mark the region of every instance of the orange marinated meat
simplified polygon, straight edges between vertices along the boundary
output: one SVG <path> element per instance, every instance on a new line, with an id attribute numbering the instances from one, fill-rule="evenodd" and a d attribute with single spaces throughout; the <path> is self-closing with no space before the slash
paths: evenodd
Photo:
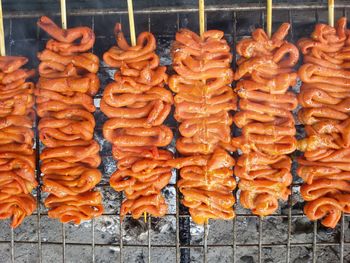
<path id="1" fill-rule="evenodd" d="M 172 93 L 164 87 L 168 79 L 165 66 L 159 66 L 160 60 L 155 52 L 156 46 L 156 40 L 150 32 L 143 32 L 139 35 L 135 46 L 129 46 L 123 34 L 120 23 L 115 25 L 115 32 L 117 44 L 104 53 L 103 58 L 107 65 L 118 69 L 114 76 L 114 82 L 108 84 L 104 91 L 100 106 L 105 115 L 109 118 L 105 123 L 103 127 L 104 138 L 113 145 L 112 151 L 113 157 L 117 160 L 118 170 L 111 175 L 110 184 L 115 191 L 124 192 L 126 198 L 122 203 L 120 214 L 122 218 L 129 213 L 136 219 L 147 213 L 156 217 L 163 217 L 169 208 L 161 191 L 168 185 L 171 175 L 171 168 L 166 161 L 173 159 L 173 154 L 169 151 L 158 148 L 168 146 L 174 137 L 171 129 L 163 124 L 170 112 L 172 103 L 174 103 Z"/>
<path id="2" fill-rule="evenodd" d="M 320 220 L 323 225 L 334 228 L 340 219 L 342 213 L 349 213 L 350 201 L 350 181 L 349 172 L 350 150 L 350 121 L 349 117 L 350 95 L 348 90 L 350 86 L 349 57 L 350 44 L 349 32 L 346 27 L 347 21 L 344 17 L 338 20 L 336 27 L 323 24 L 317 24 L 310 38 L 303 38 L 297 43 L 304 56 L 304 63 L 300 68 L 298 73 L 303 82 L 298 99 L 302 108 L 298 114 L 299 121 L 305 125 L 306 137 L 298 142 L 298 149 L 305 153 L 298 161 L 299 165 L 297 173 L 305 181 L 301 188 L 301 195 L 307 203 L 304 208 L 304 212 L 310 220 Z"/>
<path id="3" fill-rule="evenodd" d="M 278 209 L 278 200 L 286 201 L 291 192 L 289 187 L 292 182 L 291 167 L 291 160 L 287 155 L 295 151 L 297 144 L 295 137 L 295 124 L 292 112 L 298 105 L 298 101 L 295 95 L 287 89 L 296 84 L 297 74 L 292 70 L 299 58 L 298 48 L 284 39 L 290 27 L 289 23 L 283 23 L 270 39 L 262 29 L 257 29 L 253 32 L 252 37 L 244 39 L 237 44 L 237 53 L 241 56 L 237 63 L 238 67 L 234 79 L 238 81 L 235 91 L 240 99 L 239 104 L 240 111 L 234 115 L 233 121 L 242 131 L 240 136 L 232 139 L 232 145 L 242 152 L 235 167 L 235 175 L 241 179 L 238 186 L 241 191 L 240 198 L 241 204 L 255 214 L 262 216 L 270 215 Z"/>
<path id="4" fill-rule="evenodd" d="M 2 56 L 0 59 L 0 219 L 11 219 L 13 228 L 18 227 L 26 217 L 32 214 L 36 208 L 36 200 L 31 194 L 32 190 L 38 186 L 35 174 L 35 153 L 33 147 L 34 130 L 33 132 L 34 114 L 33 108 L 34 104 L 34 84 L 26 80 L 34 75 L 34 71 L 21 68 L 28 62 L 28 58 L 22 57 Z"/>
<path id="5" fill-rule="evenodd" d="M 42 17 L 37 24 L 52 37 L 48 42 L 44 51 L 37 53 L 40 60 L 39 71 L 40 77 L 34 92 L 36 96 L 37 114 L 41 118 L 38 125 L 39 137 L 45 147 L 40 154 L 41 164 L 41 170 L 43 174 L 43 191 L 50 193 L 44 204 L 49 210 L 49 217 L 58 219 L 63 223 L 71 222 L 78 224 L 83 220 L 88 220 L 103 214 L 102 197 L 100 192 L 94 191 L 94 187 L 100 182 L 102 176 L 97 167 L 101 162 L 98 143 L 93 139 L 95 124 L 93 113 L 95 109 L 93 97 L 98 91 L 100 82 L 96 74 L 99 67 L 99 59 L 91 53 L 86 52 L 94 45 L 95 36 L 92 30 L 86 27 L 80 27 L 64 30 L 55 25 L 48 17 Z"/>
<path id="6" fill-rule="evenodd" d="M 49 18 L 43 15 L 38 22 L 38 26 L 50 35 L 53 39 L 49 40 L 46 45 L 46 49 L 54 52 L 58 55 L 72 55 L 76 53 L 83 53 L 87 51 L 93 47 L 95 40 L 95 34 L 90 28 L 86 27 L 79 27 L 67 29 L 66 30 L 59 27 Z M 87 56 L 94 56 L 90 55 L 84 54 Z"/>
<path id="7" fill-rule="evenodd" d="M 102 196 L 100 192 L 92 191 L 88 191 L 81 194 L 70 195 L 66 195 L 62 197 L 59 197 L 53 194 L 49 195 L 49 196 L 44 203 L 47 208 L 50 208 L 48 213 L 49 217 L 58 219 L 63 223 L 67 223 L 72 222 L 75 224 L 80 224 L 82 220 L 86 221 L 99 216 L 103 213 Z"/>
<path id="8" fill-rule="evenodd" d="M 236 182 L 233 173 L 234 160 L 227 151 L 232 151 L 233 147 L 230 144 L 232 119 L 231 112 L 236 110 L 236 96 L 230 85 L 233 81 L 234 73 L 230 66 L 232 59 L 229 46 L 224 38 L 224 32 L 217 30 L 211 30 L 204 32 L 202 37 L 187 29 L 181 29 L 176 35 L 176 40 L 173 44 L 172 49 L 173 67 L 176 73 L 169 78 L 169 87 L 176 94 L 174 98 L 175 106 L 174 118 L 179 122 L 179 131 L 181 136 L 176 140 L 176 149 L 183 156 L 174 160 L 169 160 L 168 164 L 180 170 L 180 179 L 177 185 L 183 196 L 182 204 L 188 208 L 193 221 L 199 224 L 207 223 L 209 219 L 221 219 L 228 220 L 234 218 L 235 214 L 233 208 L 235 201 L 232 191 L 236 188 Z"/>

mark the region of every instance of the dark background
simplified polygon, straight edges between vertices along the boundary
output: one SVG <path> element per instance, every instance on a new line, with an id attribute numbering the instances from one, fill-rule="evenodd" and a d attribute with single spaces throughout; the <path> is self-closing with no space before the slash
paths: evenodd
<path id="1" fill-rule="evenodd" d="M 39 10 L 56 11 L 59 6 L 59 0 L 15 0 L 17 1 L 9 0 L 3 0 L 4 11 L 35 11 Z M 74 9 L 97 8 L 126 8 L 126 0 L 67 0 L 67 7 Z M 178 0 L 174 1 L 162 0 L 134 0 L 133 3 L 135 9 L 141 8 L 158 7 L 162 7 L 166 6 L 170 7 L 181 6 L 197 6 L 198 2 L 197 0 Z M 235 4 L 244 3 L 260 3 L 264 5 L 265 1 L 258 1 L 250 0 L 246 1 L 242 0 L 206 0 L 205 3 L 207 5 L 226 4 L 230 4 L 235 3 Z M 299 0 L 274 0 L 273 3 L 287 3 L 291 4 L 302 3 L 322 3 L 327 4 L 327 0 L 305 0 L 307 1 Z M 337 0 L 336 3 L 345 3 L 350 1 L 342 0 Z"/>

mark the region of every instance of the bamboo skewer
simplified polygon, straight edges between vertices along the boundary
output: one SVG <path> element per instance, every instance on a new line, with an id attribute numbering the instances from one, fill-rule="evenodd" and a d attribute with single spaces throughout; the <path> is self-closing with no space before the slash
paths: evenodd
<path id="1" fill-rule="evenodd" d="M 1 56 L 5 56 L 6 55 L 5 38 L 3 22 L 3 18 L 2 5 L 2 0 L 0 0 L 0 50 Z"/>
<path id="2" fill-rule="evenodd" d="M 204 10 L 205 10 L 204 4 L 204 0 L 199 0 L 199 24 L 200 32 L 200 36 L 202 36 L 206 29 L 205 28 L 205 14 Z"/>
<path id="3" fill-rule="evenodd" d="M 205 7 L 204 0 L 199 0 L 199 26 L 200 36 L 203 37 L 203 35 L 206 29 L 205 26 Z M 206 228 L 208 224 L 208 220 L 207 217 L 204 223 L 204 227 Z M 204 85 L 206 81 L 204 80 L 202 80 L 202 81 Z"/>
<path id="4" fill-rule="evenodd" d="M 267 22 L 267 33 L 269 38 L 271 37 L 272 31 L 272 0 L 267 0 L 267 20 L 266 18 Z"/>
<path id="5" fill-rule="evenodd" d="M 61 13 L 61 17 L 62 29 L 67 29 L 67 22 L 66 7 L 66 0 L 60 0 Z"/>
<path id="6" fill-rule="evenodd" d="M 334 0 L 328 0 L 328 24 L 333 27 L 334 27 Z"/>
<path id="7" fill-rule="evenodd" d="M 131 45 L 134 46 L 136 45 L 136 35 L 135 30 L 134 17 L 133 8 L 133 4 L 132 0 L 127 0 L 128 11 L 129 23 L 130 37 L 131 41 Z M 144 212 L 144 222 L 147 223 L 147 212 Z"/>
<path id="8" fill-rule="evenodd" d="M 133 4 L 132 0 L 127 0 L 128 10 L 129 23 L 130 35 L 132 47 L 136 45 L 136 37 L 135 30 L 134 19 L 133 8 Z"/>

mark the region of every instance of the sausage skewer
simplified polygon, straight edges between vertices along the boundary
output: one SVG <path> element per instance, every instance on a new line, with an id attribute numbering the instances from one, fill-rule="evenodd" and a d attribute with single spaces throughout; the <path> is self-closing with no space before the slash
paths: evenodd
<path id="1" fill-rule="evenodd" d="M 147 213 L 153 216 L 160 217 L 165 215 L 168 207 L 161 191 L 169 182 L 171 175 L 171 168 L 166 161 L 173 159 L 173 155 L 170 151 L 160 148 L 169 145 L 173 137 L 171 129 L 163 124 L 171 109 L 173 102 L 173 97 L 170 91 L 164 88 L 168 78 L 165 66 L 159 66 L 159 57 L 155 54 L 156 40 L 150 32 L 142 32 L 137 38 L 136 45 L 130 46 L 125 39 L 120 24 L 116 24 L 115 29 L 117 44 L 104 53 L 103 59 L 107 65 L 118 69 L 114 77 L 114 82 L 108 84 L 105 89 L 101 103 L 101 109 L 108 118 L 103 127 L 103 135 L 113 146 L 113 157 L 117 160 L 118 170 L 110 177 L 110 185 L 117 191 L 124 191 L 126 198 L 123 202 L 120 213 L 122 219 L 128 212 L 136 219 L 143 215 L 147 217 Z"/>
<path id="2" fill-rule="evenodd" d="M 43 174 L 43 191 L 51 193 L 44 203 L 49 210 L 49 217 L 58 219 L 63 223 L 72 222 L 79 225 L 82 220 L 89 220 L 102 214 L 103 210 L 101 193 L 93 189 L 100 181 L 102 176 L 98 168 L 101 161 L 99 154 L 99 145 L 93 139 L 95 124 L 93 113 L 95 109 L 93 97 L 99 90 L 99 80 L 96 74 L 99 67 L 99 59 L 91 53 L 86 53 L 93 46 L 95 38 L 93 31 L 86 27 L 78 27 L 65 30 L 60 28 L 47 17 L 42 17 L 37 24 L 52 37 L 47 43 L 44 51 L 38 53 L 38 57 L 41 61 L 39 68 L 40 78 L 35 91 L 37 106 L 37 114 L 41 118 L 38 125 L 40 141 L 46 146 L 40 154 L 41 164 L 41 170 Z"/>
<path id="3" fill-rule="evenodd" d="M 349 31 L 346 27 L 347 21 L 344 16 L 338 20 L 336 27 L 323 24 L 317 24 L 310 38 L 302 39 L 297 43 L 304 56 L 304 63 L 299 69 L 299 76 L 303 82 L 298 99 L 302 108 L 298 113 L 299 120 L 305 125 L 306 137 L 298 142 L 298 149 L 304 152 L 304 156 L 298 159 L 299 166 L 296 173 L 305 181 L 301 188 L 301 195 L 307 203 L 304 208 L 304 212 L 311 221 L 320 219 L 322 224 L 328 227 L 334 228 L 340 219 L 342 212 L 350 213 L 350 189 L 348 173 L 350 144 L 349 137 L 349 94 L 348 90 L 349 82 L 348 52 L 350 44 L 349 37 Z"/>
<path id="4" fill-rule="evenodd" d="M 33 147 L 33 136 L 34 138 L 33 126 L 35 115 L 33 110 L 34 100 L 33 94 L 34 90 L 34 84 L 26 80 L 34 75 L 34 70 L 29 70 L 21 68 L 29 61 L 24 57 L 6 56 L 5 47 L 5 39 L 3 25 L 2 4 L 0 0 L 0 51 L 1 55 L 0 60 L 0 219 L 12 219 L 11 227 L 15 228 L 19 226 L 26 217 L 31 215 L 36 208 L 36 200 L 31 194 L 32 190 L 38 186 L 35 176 L 35 153 Z"/>
<path id="5" fill-rule="evenodd" d="M 28 62 L 28 58 L 22 57 L 1 56 L 0 59 L 0 219 L 12 218 L 11 226 L 15 228 L 19 226 L 26 216 L 31 215 L 36 208 L 36 200 L 31 194 L 32 190 L 38 186 L 35 175 L 35 153 L 33 147 L 33 140 L 34 136 L 33 125 L 35 119 L 35 115 L 33 110 L 34 102 L 34 83 L 25 81 L 34 75 L 34 70 L 29 70 L 21 68 Z"/>
<path id="6" fill-rule="evenodd" d="M 183 157 L 168 161 L 168 164 L 180 170 L 180 179 L 177 185 L 183 196 L 182 203 L 188 208 L 193 221 L 199 224 L 207 224 L 209 219 L 232 219 L 235 215 L 233 209 L 235 199 L 232 193 L 236 186 L 232 168 L 235 162 L 228 152 L 232 151 L 230 129 L 232 118 L 230 112 L 236 109 L 236 96 L 230 86 L 234 74 L 230 67 L 232 56 L 222 31 L 212 30 L 201 32 L 201 36 L 186 29 L 181 29 L 176 35 L 176 40 L 172 47 L 173 68 L 177 74 L 171 76 L 169 80 L 169 86 L 174 93 L 175 109 L 174 117 L 180 123 L 179 128 L 181 136 L 176 143 L 177 150 Z M 200 32 L 205 30 L 203 20 Z M 205 16 L 202 8 L 201 17 Z"/>
<path id="7" fill-rule="evenodd" d="M 240 99 L 239 104 L 240 110 L 233 118 L 235 123 L 242 131 L 240 136 L 232 139 L 232 146 L 241 150 L 242 154 L 238 159 L 235 169 L 235 175 L 240 178 L 239 186 L 240 190 L 240 200 L 243 207 L 250 209 L 255 214 L 262 216 L 270 215 L 278 209 L 278 200 L 286 201 L 290 193 L 289 187 L 292 182 L 291 167 L 291 159 L 286 155 L 293 152 L 296 148 L 294 120 L 291 111 L 297 107 L 298 102 L 295 95 L 287 89 L 296 84 L 297 74 L 293 72 L 293 67 L 297 63 L 299 56 L 298 48 L 284 40 L 288 32 L 290 25 L 285 23 L 270 37 L 261 29 L 257 29 L 253 32 L 252 37 L 241 40 L 237 45 L 237 53 L 242 57 L 237 61 L 238 67 L 234 78 L 238 81 L 235 90 Z"/>

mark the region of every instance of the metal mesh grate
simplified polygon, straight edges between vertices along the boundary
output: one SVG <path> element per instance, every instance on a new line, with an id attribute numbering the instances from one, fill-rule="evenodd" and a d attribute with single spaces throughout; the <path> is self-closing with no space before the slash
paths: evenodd
<path id="1" fill-rule="evenodd" d="M 38 208 L 35 214 L 30 217 L 16 230 L 8 229 L 8 222 L 0 221 L 0 262 L 208 262 L 350 262 L 350 216 L 343 216 L 338 227 L 333 230 L 325 228 L 316 222 L 310 223 L 302 212 L 303 203 L 299 194 L 300 181 L 295 174 L 295 162 L 293 171 L 294 183 L 292 187 L 292 194 L 286 204 L 282 204 L 277 213 L 262 219 L 251 214 L 237 203 L 236 207 L 237 217 L 232 221 L 210 221 L 210 225 L 198 226 L 192 223 L 187 211 L 179 202 L 180 197 L 175 187 L 177 173 L 171 180 L 171 184 L 163 191 L 170 206 L 168 214 L 162 219 L 148 217 L 147 223 L 127 217 L 122 223 L 119 219 L 119 210 L 123 195 L 113 192 L 108 183 L 109 177 L 116 168 L 111 154 L 111 146 L 103 139 L 101 128 L 106 118 L 98 109 L 95 115 L 97 125 L 95 139 L 100 142 L 103 161 L 100 168 L 104 176 L 102 182 L 97 186 L 104 196 L 105 213 L 101 217 L 78 226 L 61 224 L 48 218 L 46 209 L 42 204 L 45 194 L 41 192 L 39 187 L 36 192 Z M 161 64 L 171 65 L 169 48 L 175 32 L 181 27 L 188 27 L 196 31 L 198 27 L 196 8 L 185 8 L 174 7 L 136 10 L 135 18 L 137 31 L 149 30 L 153 32 L 158 40 L 158 53 L 161 58 Z M 207 6 L 207 29 L 215 28 L 224 30 L 236 56 L 233 44 L 257 27 L 264 27 L 265 21 L 264 5 L 246 4 L 227 6 Z M 6 15 L 5 25 L 9 55 L 23 55 L 29 57 L 32 68 L 37 66 L 36 52 L 44 48 L 47 36 L 36 28 L 35 22 L 41 14 L 12 12 Z M 113 33 L 113 25 L 117 20 L 128 26 L 126 10 L 109 9 L 99 10 L 69 10 L 68 23 L 70 27 L 81 25 L 91 26 L 96 32 L 96 43 L 93 52 L 99 56 L 114 44 Z M 296 5 L 280 4 L 274 12 L 274 30 L 281 22 L 288 21 L 292 24 L 290 40 L 294 42 L 302 36 L 309 36 L 316 22 L 326 22 L 326 4 L 313 3 Z M 95 103 L 97 107 L 105 85 L 112 81 L 113 71 L 102 63 L 99 75 L 101 82 L 101 92 L 96 96 Z M 336 8 L 336 18 L 346 14 L 350 6 L 339 4 Z M 175 120 L 169 117 L 166 124 L 172 127 L 176 139 L 178 134 Z M 42 148 L 36 133 L 36 149 Z M 298 127 L 298 136 L 303 136 L 302 127 Z M 175 153 L 174 142 L 168 148 Z M 40 173 L 38 169 L 37 177 L 40 182 Z M 54 19 L 59 23 L 59 16 Z"/>

